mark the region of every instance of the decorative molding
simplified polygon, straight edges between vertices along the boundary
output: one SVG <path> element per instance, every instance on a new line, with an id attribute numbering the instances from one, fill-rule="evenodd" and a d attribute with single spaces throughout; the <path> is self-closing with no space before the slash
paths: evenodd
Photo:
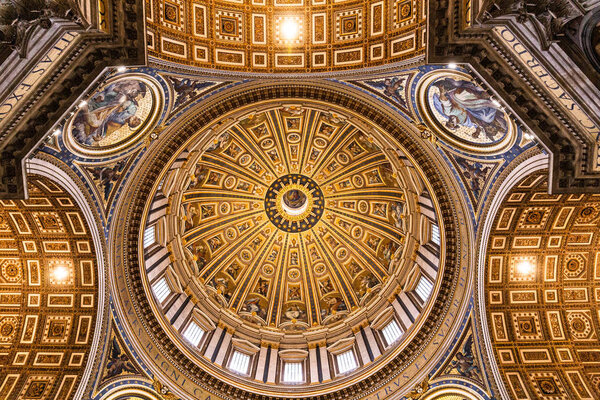
<path id="1" fill-rule="evenodd" d="M 21 198 L 26 196 L 24 165 L 22 161 L 52 129 L 56 129 L 58 121 L 62 120 L 87 87 L 99 77 L 104 69 L 109 66 L 142 64 L 146 61 L 145 54 L 144 21 L 136 15 L 143 15 L 143 2 L 139 0 L 113 0 L 101 4 L 112 12 L 90 23 L 89 30 L 71 21 L 54 23 L 58 29 L 50 29 L 51 36 L 35 42 L 27 57 L 21 60 L 16 53 L 11 54 L 2 65 L 0 73 L 0 91 L 3 95 L 0 107 L 1 122 L 0 133 L 0 150 L 2 161 L 0 165 L 0 197 Z M 27 86 L 17 86 L 30 79 L 36 80 L 41 71 L 49 71 L 30 93 Z M 69 31 L 74 33 L 73 45 L 65 48 L 61 42 L 63 35 Z M 45 58 L 54 46 L 65 49 L 49 59 Z M 91 14 L 98 15 L 98 4 L 91 2 L 89 9 L 94 10 Z M 10 93 L 17 94 L 15 99 L 8 98 Z M 35 30 L 35 35 L 46 31 Z"/>
<path id="2" fill-rule="evenodd" d="M 592 192 L 600 190 L 600 174 L 594 169 L 597 146 L 594 140 L 581 131 L 570 118 L 559 111 L 555 101 L 549 98 L 542 88 L 533 82 L 530 73 L 519 66 L 512 60 L 513 56 L 495 39 L 492 33 L 493 24 L 484 26 L 472 19 L 462 0 L 435 0 L 430 2 L 428 15 L 429 27 L 429 41 L 427 59 L 429 63 L 442 63 L 455 62 L 468 64 L 506 103 L 512 110 L 515 116 L 539 138 L 552 155 L 551 159 L 552 179 L 550 186 L 553 192 Z M 517 35 L 522 29 L 511 18 L 503 22 Z M 544 57 L 542 48 L 529 48 L 536 56 L 540 55 L 543 63 Z M 590 91 L 597 93 L 595 88 L 590 85 Z M 567 16 L 572 14 L 565 11 Z"/>

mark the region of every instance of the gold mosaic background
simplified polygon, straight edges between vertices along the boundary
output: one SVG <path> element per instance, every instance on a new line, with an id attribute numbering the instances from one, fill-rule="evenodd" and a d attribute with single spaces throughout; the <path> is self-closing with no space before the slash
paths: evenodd
<path id="1" fill-rule="evenodd" d="M 546 399 L 551 400 L 600 399 L 600 344 L 598 340 L 600 288 L 600 195 L 548 195 L 546 172 L 536 174 L 525 179 L 510 192 L 499 211 L 493 226 L 488 246 L 486 273 L 486 311 L 495 357 L 511 399 Z M 525 273 L 517 269 L 517 263 L 525 260 L 537 265 L 533 273 Z"/>
<path id="2" fill-rule="evenodd" d="M 85 367 L 95 327 L 97 299 L 96 268 L 95 253 L 86 222 L 71 196 L 45 178 L 29 177 L 30 200 L 0 200 L 0 399 L 22 400 L 37 399 L 67 400 L 73 397 Z M 51 271 L 54 265 L 65 265 L 69 273 L 64 282 L 57 281 Z"/>
<path id="3" fill-rule="evenodd" d="M 149 54 L 162 60 L 199 67 L 261 72 L 322 72 L 375 66 L 403 60 L 425 53 L 425 6 L 422 0 L 331 1 L 323 0 L 217 0 L 202 2 L 195 2 L 191 0 L 146 0 L 147 40 Z M 299 25 L 298 39 L 288 40 L 281 33 L 281 26 L 290 19 Z"/>

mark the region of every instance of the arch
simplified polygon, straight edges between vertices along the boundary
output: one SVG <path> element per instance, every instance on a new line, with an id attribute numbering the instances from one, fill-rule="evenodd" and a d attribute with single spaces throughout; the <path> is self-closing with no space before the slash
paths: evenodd
<path id="1" fill-rule="evenodd" d="M 73 177 L 59 167 L 43 159 L 34 158 L 26 162 L 26 173 L 42 176 L 60 185 L 68 194 L 72 196 L 83 215 L 89 229 L 94 246 L 97 266 L 96 270 L 98 294 L 97 299 L 97 314 L 90 352 L 92 354 L 96 354 L 105 335 L 108 317 L 108 294 L 105 268 L 105 242 L 101 235 L 97 216 L 92 210 L 90 202 Z M 83 399 L 90 382 L 93 378 L 92 373 L 95 368 L 94 364 L 100 362 L 95 358 L 90 358 L 83 373 L 82 382 L 78 387 L 74 399 Z"/>
<path id="2" fill-rule="evenodd" d="M 477 262 L 475 297 L 476 315 L 483 342 L 484 351 L 485 355 L 484 359 L 489 366 L 492 373 L 494 382 L 502 382 L 496 362 L 493 353 L 487 320 L 483 314 L 485 309 L 485 295 L 484 291 L 485 283 L 485 271 L 487 244 L 492 227 L 494 219 L 505 197 L 514 186 L 522 179 L 526 176 L 548 167 L 548 155 L 540 154 L 527 159 L 509 173 L 498 188 L 488 209 L 487 217 L 483 224 L 479 240 L 479 246 L 480 250 Z M 499 384 L 498 389 L 503 399 L 509 399 L 508 394 L 504 386 Z"/>

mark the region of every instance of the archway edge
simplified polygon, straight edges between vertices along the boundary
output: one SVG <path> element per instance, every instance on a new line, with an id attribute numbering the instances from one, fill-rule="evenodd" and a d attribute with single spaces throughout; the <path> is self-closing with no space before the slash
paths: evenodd
<path id="1" fill-rule="evenodd" d="M 482 342 L 484 349 L 484 359 L 492 373 L 494 385 L 502 399 L 507 400 L 511 400 L 508 392 L 502 384 L 502 379 L 494 356 L 488 323 L 485 314 L 485 270 L 487 254 L 487 245 L 495 217 L 501 206 L 506 196 L 514 186 L 520 182 L 523 178 L 543 169 L 548 169 L 549 163 L 549 157 L 545 154 L 539 154 L 527 159 L 513 169 L 506 177 L 498 188 L 488 209 L 487 217 L 483 224 L 478 242 L 480 251 L 479 252 L 477 261 L 475 299 L 475 306 L 476 310 L 475 314 L 481 334 Z"/>
<path id="2" fill-rule="evenodd" d="M 89 202 L 80 187 L 70 175 L 58 166 L 45 160 L 34 158 L 27 161 L 26 168 L 27 174 L 33 174 L 45 177 L 56 183 L 64 189 L 72 196 L 84 216 L 89 227 L 96 254 L 98 291 L 98 310 L 96 320 L 96 327 L 90 349 L 90 355 L 97 354 L 101 343 L 107 333 L 106 324 L 108 317 L 108 295 L 106 273 L 105 274 L 106 260 L 105 243 L 103 238 L 100 234 L 101 230 L 98 221 L 98 217 L 93 212 Z M 78 387 L 73 400 L 81 400 L 90 388 L 90 384 L 92 380 L 92 373 L 98 363 L 98 357 L 89 357 L 82 379 L 82 383 Z"/>

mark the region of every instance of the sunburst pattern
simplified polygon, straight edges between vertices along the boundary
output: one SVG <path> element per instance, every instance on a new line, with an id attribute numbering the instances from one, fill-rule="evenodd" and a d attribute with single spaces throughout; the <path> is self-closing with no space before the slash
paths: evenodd
<path id="1" fill-rule="evenodd" d="M 307 108 L 290 106 L 251 115 L 232 126 L 211 143 L 197 164 L 182 199 L 181 237 L 195 261 L 195 274 L 219 303 L 255 323 L 294 330 L 330 323 L 367 302 L 389 277 L 403 248 L 406 214 L 406 188 L 402 186 L 388 158 L 374 140 L 340 116 Z M 300 224 L 281 198 L 284 191 L 297 186 L 303 190 L 295 194 L 299 207 L 309 205 L 311 210 L 302 211 L 307 223 Z M 270 194 L 273 207 L 265 209 Z"/>
<path id="2" fill-rule="evenodd" d="M 143 218 L 144 231 L 139 250 L 144 260 L 145 290 L 173 344 L 189 353 L 195 364 L 225 379 L 250 385 L 270 393 L 272 383 L 292 388 L 277 365 L 299 361 L 305 377 L 293 390 L 310 387 L 320 391 L 319 384 L 333 379 L 343 384 L 402 350 L 419 334 L 439 292 L 444 269 L 446 231 L 438 215 L 439 206 L 429 179 L 396 138 L 371 121 L 348 108 L 314 100 L 285 98 L 258 102 L 225 115 L 193 132 L 163 168 L 147 201 L 147 210 Z M 336 369 L 335 357 L 349 350 L 357 367 L 346 373 Z M 393 338 L 383 332 L 388 326 L 396 327 Z M 244 365 L 237 365 L 241 353 L 250 358 Z M 308 363 L 318 365 L 309 374 Z"/>

